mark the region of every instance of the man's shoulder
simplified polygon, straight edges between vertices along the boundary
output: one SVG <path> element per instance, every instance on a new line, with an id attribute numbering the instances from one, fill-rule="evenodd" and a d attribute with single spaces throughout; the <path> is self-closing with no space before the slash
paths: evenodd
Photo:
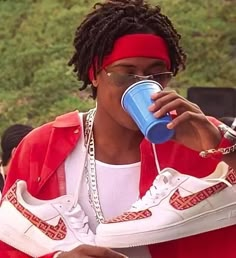
<path id="1" fill-rule="evenodd" d="M 54 131 L 63 129 L 64 133 L 67 129 L 71 131 L 71 128 L 76 128 L 80 127 L 80 122 L 79 115 L 78 111 L 71 111 L 73 112 L 66 113 L 56 117 L 53 121 L 46 123 L 38 127 L 33 130 L 25 137 L 24 141 L 26 141 L 32 144 L 36 143 L 39 144 L 45 141 L 48 141 Z"/>
<path id="2" fill-rule="evenodd" d="M 75 127 L 80 125 L 79 113 L 76 109 L 76 111 L 74 111 L 64 114 L 61 115 L 56 117 L 56 118 L 53 122 L 53 127 L 58 128 L 64 128 L 71 127 Z"/>

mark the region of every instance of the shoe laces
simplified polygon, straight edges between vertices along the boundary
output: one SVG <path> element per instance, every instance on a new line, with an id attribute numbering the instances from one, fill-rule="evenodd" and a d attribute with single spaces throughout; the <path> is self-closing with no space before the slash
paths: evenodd
<path id="1" fill-rule="evenodd" d="M 88 234 L 88 233 L 90 230 L 88 224 L 88 218 L 85 214 L 84 212 L 79 205 L 77 205 L 70 210 L 65 212 L 65 216 L 66 216 L 69 222 L 71 227 L 78 232 Z"/>
<path id="2" fill-rule="evenodd" d="M 136 209 L 139 208 L 146 208 L 155 204 L 161 199 L 163 198 L 169 193 L 171 185 L 171 179 L 173 176 L 170 171 L 166 171 L 156 177 L 151 187 L 150 188 L 143 197 L 136 201 L 131 207 Z"/>

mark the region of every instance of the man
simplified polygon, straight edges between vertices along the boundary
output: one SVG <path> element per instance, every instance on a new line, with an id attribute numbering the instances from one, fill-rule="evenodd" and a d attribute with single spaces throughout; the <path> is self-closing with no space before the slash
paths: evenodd
<path id="1" fill-rule="evenodd" d="M 1 162 L 0 167 L 1 171 L 0 176 L 1 176 L 0 181 L 1 181 L 0 186 L 2 183 L 2 187 L 0 187 L 0 192 L 2 188 L 4 180 L 8 172 L 8 168 L 10 164 L 10 162 L 16 148 L 21 141 L 27 134 L 33 130 L 33 127 L 27 125 L 21 124 L 13 124 L 5 129 L 1 137 Z"/>
<path id="2" fill-rule="evenodd" d="M 78 194 L 78 202 L 89 218 L 88 224 L 93 232 L 100 221 L 120 214 L 131 206 L 139 194 L 143 196 L 152 184 L 157 174 L 154 155 L 151 143 L 147 142 L 132 119 L 122 108 L 120 103 L 122 95 L 129 85 L 137 81 L 137 75 L 144 76 L 151 75 L 152 80 L 157 81 L 166 87 L 173 72 L 173 76 L 185 67 L 186 56 L 179 44 L 180 37 L 169 19 L 161 13 L 159 7 L 153 7 L 142 1 L 118 0 L 101 3 L 88 15 L 77 29 L 74 40 L 75 52 L 69 63 L 74 69 L 79 79 L 83 81 L 83 89 L 92 84 L 93 97 L 97 100 L 96 111 L 83 114 L 73 112 L 57 118 L 54 122 L 38 128 L 23 141 L 15 154 L 3 194 L 12 186 L 17 178 L 26 181 L 30 193 L 37 198 L 49 200 L 64 194 Z M 207 118 L 197 106 L 172 91 L 165 91 L 151 96 L 154 103 L 149 109 L 156 118 L 174 110 L 177 114 L 167 128 L 175 130 L 174 138 L 166 143 L 155 146 L 160 168 L 171 167 L 183 173 L 198 177 L 208 176 L 222 159 L 235 170 L 236 168 L 235 152 L 215 158 L 204 159 L 199 156 L 200 151 L 220 147 L 225 141 L 218 127 L 219 121 Z M 80 244 L 67 252 L 55 252 L 44 257 L 87 257 L 121 258 L 125 256 L 148 258 L 203 258 L 231 258 L 235 257 L 235 247 L 234 238 L 236 226 L 226 228 L 195 236 L 154 245 L 123 249 L 116 252 L 103 247 Z M 14 257 L 29 257 L 3 244 L 0 251 Z M 80 151 L 81 144 L 89 147 L 85 165 L 80 162 L 83 151 Z M 91 191 L 98 192 L 98 199 L 91 197 Z"/>

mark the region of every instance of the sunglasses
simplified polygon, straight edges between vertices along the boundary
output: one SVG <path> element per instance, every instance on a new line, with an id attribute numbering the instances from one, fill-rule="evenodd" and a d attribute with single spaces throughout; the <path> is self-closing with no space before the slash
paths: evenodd
<path id="1" fill-rule="evenodd" d="M 173 76 L 173 73 L 171 72 L 163 72 L 155 74 L 144 76 L 133 74 L 128 74 L 116 72 L 110 71 L 112 72 L 110 72 L 105 69 L 104 70 L 106 74 L 113 82 L 116 86 L 121 87 L 128 87 L 133 84 L 139 81 L 146 80 L 152 80 L 157 82 L 163 86 L 166 86 L 169 82 Z"/>

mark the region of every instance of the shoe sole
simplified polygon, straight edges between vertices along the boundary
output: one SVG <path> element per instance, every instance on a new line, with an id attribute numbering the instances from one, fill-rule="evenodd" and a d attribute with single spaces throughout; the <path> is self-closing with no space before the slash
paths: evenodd
<path id="1" fill-rule="evenodd" d="M 158 229 L 146 232 L 140 232 L 131 234 L 123 235 L 103 235 L 99 233 L 96 236 L 96 245 L 101 246 L 112 248 L 122 248 L 139 246 L 144 245 L 148 245 L 158 243 L 165 242 L 190 236 L 234 225 L 236 224 L 236 204 L 234 204 L 229 206 L 199 215 L 191 218 L 180 223 L 176 223 L 168 226 L 168 227 Z M 137 229 L 138 227 L 138 221 L 137 223 Z"/>
<path id="2" fill-rule="evenodd" d="M 15 230 L 11 225 L 7 224 L 2 224 L 0 220 L 0 240 L 13 247 L 33 257 L 37 257 L 50 253 L 48 249 L 44 247 L 39 245 L 40 244 L 36 242 L 26 235 L 23 235 L 22 232 L 20 233 Z M 28 246 L 27 250 L 22 247 L 27 246 Z M 33 252 L 29 252 L 29 247 L 31 251 Z"/>

